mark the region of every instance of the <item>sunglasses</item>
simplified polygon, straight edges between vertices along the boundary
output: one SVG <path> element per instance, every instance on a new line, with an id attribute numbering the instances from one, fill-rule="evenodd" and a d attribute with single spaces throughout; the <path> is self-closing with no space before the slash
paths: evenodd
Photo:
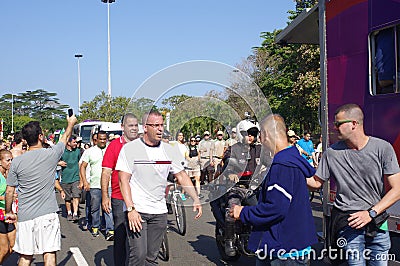
<path id="1" fill-rule="evenodd" d="M 190 140 L 190 142 L 195 142 L 197 140 Z"/>
<path id="2" fill-rule="evenodd" d="M 342 124 L 347 123 L 353 122 L 355 120 L 341 120 L 339 121 L 334 121 L 333 123 L 336 128 L 340 127 Z M 356 120 L 355 122 L 357 122 Z"/>

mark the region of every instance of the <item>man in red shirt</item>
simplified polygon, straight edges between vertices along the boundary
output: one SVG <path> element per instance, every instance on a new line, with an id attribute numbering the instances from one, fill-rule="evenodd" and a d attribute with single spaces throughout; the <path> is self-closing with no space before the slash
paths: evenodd
<path id="1" fill-rule="evenodd" d="M 112 141 L 107 148 L 102 163 L 101 187 L 102 193 L 102 207 L 105 212 L 109 213 L 112 211 L 114 222 L 114 265 L 125 265 L 126 261 L 126 230 L 124 225 L 125 215 L 123 211 L 123 203 L 124 203 L 119 184 L 118 173 L 115 168 L 120 151 L 122 149 L 123 145 L 137 138 L 138 136 L 138 119 L 131 113 L 127 113 L 122 117 L 121 124 L 123 132 L 122 136 Z M 110 175 L 111 177 L 111 199 L 110 201 L 109 189 Z"/>

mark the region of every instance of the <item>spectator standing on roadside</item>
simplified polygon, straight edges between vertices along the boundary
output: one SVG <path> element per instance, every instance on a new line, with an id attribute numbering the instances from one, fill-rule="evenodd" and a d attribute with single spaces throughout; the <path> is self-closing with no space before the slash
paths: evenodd
<path id="1" fill-rule="evenodd" d="M 237 143 L 237 136 L 236 127 L 235 127 L 231 129 L 231 134 L 229 138 L 225 141 L 225 149 L 224 153 L 228 148 L 229 147 Z"/>
<path id="2" fill-rule="evenodd" d="M 308 255 L 311 251 L 311 245 L 317 243 L 316 232 L 305 178 L 312 176 L 315 172 L 314 168 L 302 158 L 296 148 L 288 144 L 285 121 L 280 115 L 268 115 L 260 124 L 260 138 L 264 149 L 273 153 L 274 157 L 269 170 L 261 185 L 261 189 L 257 206 L 243 206 L 235 205 L 230 210 L 231 216 L 253 226 L 248 245 L 249 249 L 257 253 L 256 265 L 308 265 Z"/>
<path id="3" fill-rule="evenodd" d="M 7 175 L 10 168 L 11 162 L 13 159 L 12 153 L 8 150 L 2 149 L 0 152 L 0 264 L 3 264 L 4 260 L 12 253 L 12 249 L 15 243 L 16 229 L 15 225 L 11 223 L 6 223 L 5 220 L 6 216 L 5 207 L 5 195 L 7 185 L 6 182 Z"/>
<path id="4" fill-rule="evenodd" d="M 12 204 L 14 196 L 15 187 L 19 186 L 18 198 L 19 196 L 18 226 L 16 236 L 16 242 L 13 250 L 20 254 L 19 265 L 30 265 L 34 254 L 43 254 L 44 265 L 56 265 L 56 251 L 60 250 L 61 246 L 61 238 L 59 218 L 57 212 L 59 208 L 57 202 L 55 192 L 55 175 L 57 164 L 63 153 L 68 139 L 71 135 L 73 127 L 77 120 L 75 116 L 67 117 L 68 124 L 65 132 L 57 144 L 50 148 L 44 149 L 42 144 L 44 139 L 43 132 L 38 121 L 31 121 L 22 128 L 22 134 L 24 138 L 29 146 L 29 151 L 20 156 L 16 157 L 13 161 L 7 179 L 6 203 L 7 222 L 14 223 L 18 220 L 16 214 L 12 213 Z"/>
<path id="5" fill-rule="evenodd" d="M 68 140 L 65 150 L 58 164 L 58 165 L 62 167 L 61 172 L 61 186 L 65 194 L 65 205 L 67 213 L 67 220 L 77 222 L 79 219 L 78 215 L 81 190 L 81 184 L 79 172 L 79 161 L 81 157 L 81 152 L 79 148 L 77 148 L 77 135 L 72 135 Z"/>
<path id="6" fill-rule="evenodd" d="M 167 184 L 167 178 L 170 172 L 174 175 L 180 185 L 184 187 L 187 192 L 193 199 L 193 210 L 198 212 L 195 218 L 199 218 L 202 213 L 202 207 L 196 193 L 192 183 L 181 164 L 181 156 L 178 150 L 169 144 L 162 141 L 164 127 L 162 115 L 156 111 L 151 111 L 143 116 L 142 121 L 144 132 L 143 138 L 132 141 L 123 146 L 120 152 L 116 168 L 119 172 L 120 188 L 124 199 L 126 214 L 126 224 L 129 247 L 129 265 L 148 265 L 157 264 L 157 259 L 163 236 L 165 232 L 167 224 L 167 209 L 165 197 L 165 191 Z"/>
<path id="7" fill-rule="evenodd" d="M 316 159 L 315 158 L 315 152 L 314 145 L 311 139 L 311 133 L 307 131 L 305 131 L 303 135 L 303 138 L 296 142 L 308 155 L 302 153 L 302 156 L 313 166 L 315 166 Z"/>
<path id="8" fill-rule="evenodd" d="M 26 141 L 22 138 L 22 134 L 19 130 L 14 136 L 14 140 L 16 145 L 11 149 L 11 154 L 12 152 L 13 158 L 14 158 L 20 155 L 21 155 L 26 152 L 27 147 L 26 146 Z"/>
<path id="9" fill-rule="evenodd" d="M 187 173 L 190 178 L 194 178 L 195 182 L 195 187 L 199 198 L 202 199 L 204 196 L 200 194 L 201 189 L 200 188 L 200 155 L 197 148 L 196 141 L 195 137 L 191 137 L 189 142 L 187 151 L 185 155 L 185 157 L 188 163 L 188 168 Z"/>
<path id="10" fill-rule="evenodd" d="M 363 128 L 364 116 L 362 109 L 357 104 L 346 104 L 336 109 L 334 126 L 338 132 L 338 141 L 324 152 L 315 176 L 307 179 L 307 183 L 310 188 L 319 188 L 331 177 L 335 178 L 337 186 L 337 193 L 331 215 L 331 227 L 332 245 L 340 237 L 347 243 L 343 248 L 346 253 L 348 265 L 366 265 L 365 255 L 367 250 L 370 259 L 367 264 L 376 265 L 387 265 L 387 260 L 381 260 L 388 257 L 388 252 L 390 248 L 390 239 L 388 230 L 386 210 L 400 199 L 400 170 L 394 149 L 391 144 L 381 139 L 366 135 Z M 386 181 L 390 189 L 385 191 Z M 355 250 L 360 253 L 349 252 Z"/>
<path id="11" fill-rule="evenodd" d="M 97 145 L 90 148 L 86 150 L 82 156 L 82 162 L 80 168 L 80 174 L 83 181 L 83 186 L 86 191 L 90 191 L 91 199 L 91 206 L 92 228 L 92 235 L 95 237 L 99 236 L 99 231 L 101 223 L 101 215 L 100 215 L 102 207 L 101 177 L 102 171 L 102 162 L 104 155 L 106 151 L 107 137 L 107 133 L 104 131 L 99 131 L 97 134 Z M 103 210 L 102 215 L 104 216 L 106 227 L 106 234 L 105 236 L 107 240 L 113 239 L 114 231 L 113 220 L 112 213 L 108 213 Z M 89 164 L 90 166 L 90 182 L 87 181 L 86 176 L 86 169 Z"/>
<path id="12" fill-rule="evenodd" d="M 209 131 L 205 131 L 203 135 L 203 139 L 199 142 L 198 146 L 198 150 L 200 154 L 201 172 L 201 176 L 200 180 L 202 186 L 206 180 L 206 175 L 208 178 L 207 182 L 208 180 L 209 184 L 212 181 L 214 173 L 214 165 L 211 159 L 212 157 L 211 151 L 212 141 L 210 138 L 210 133 Z"/>
<path id="13" fill-rule="evenodd" d="M 121 125 L 123 132 L 122 136 L 112 141 L 107 148 L 102 163 L 101 185 L 102 193 L 102 204 L 103 210 L 107 213 L 112 212 L 114 223 L 114 265 L 125 265 L 126 261 L 126 239 L 125 216 L 123 209 L 123 199 L 120 188 L 118 176 L 118 171 L 114 170 L 116 165 L 120 151 L 125 144 L 137 138 L 138 136 L 138 119 L 131 113 L 126 113 L 121 120 Z M 111 200 L 110 202 L 109 189 L 110 176 L 111 178 Z"/>
<path id="14" fill-rule="evenodd" d="M 212 156 L 211 160 L 213 161 L 214 167 L 214 174 L 213 179 L 216 179 L 221 174 L 223 165 L 222 158 L 223 158 L 226 144 L 224 138 L 223 140 L 224 135 L 223 131 L 219 130 L 217 133 L 217 137 L 213 142 L 211 147 L 212 153 L 211 151 Z"/>

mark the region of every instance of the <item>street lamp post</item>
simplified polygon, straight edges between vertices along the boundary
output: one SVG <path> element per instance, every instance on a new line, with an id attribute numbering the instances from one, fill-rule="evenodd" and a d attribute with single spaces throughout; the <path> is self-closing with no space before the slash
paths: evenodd
<path id="1" fill-rule="evenodd" d="M 108 23 L 108 96 L 111 97 L 111 68 L 110 51 L 110 4 L 116 1 L 114 0 L 100 0 L 104 3 L 107 3 L 108 22 L 107 25 Z"/>
<path id="2" fill-rule="evenodd" d="M 77 58 L 78 75 L 78 114 L 80 114 L 80 109 L 81 101 L 80 94 L 81 96 L 80 80 L 80 58 L 81 58 L 84 56 L 80 54 L 75 54 L 75 58 Z"/>
<path id="3" fill-rule="evenodd" d="M 11 96 L 12 96 L 11 106 L 12 114 L 11 119 L 12 117 L 11 128 L 11 134 L 15 133 L 14 132 L 14 105 L 13 107 L 14 103 L 14 96 L 12 92 Z"/>

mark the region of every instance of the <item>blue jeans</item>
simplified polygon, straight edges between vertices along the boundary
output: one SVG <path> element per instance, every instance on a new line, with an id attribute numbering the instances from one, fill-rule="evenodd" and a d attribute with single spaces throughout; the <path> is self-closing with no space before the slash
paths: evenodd
<path id="1" fill-rule="evenodd" d="M 150 214 L 140 213 L 141 217 L 144 222 L 142 222 L 142 229 L 139 233 L 131 231 L 129 228 L 127 215 L 125 213 L 125 224 L 127 232 L 128 237 L 129 251 L 129 261 L 128 265 L 157 265 L 157 259 L 159 251 L 165 231 L 167 227 L 167 214 Z"/>
<path id="2" fill-rule="evenodd" d="M 338 243 L 347 243 L 343 248 L 345 252 L 346 259 L 349 265 L 349 266 L 356 265 L 370 265 L 379 266 L 388 264 L 388 252 L 390 248 L 391 244 L 390 239 L 389 232 L 381 230 L 378 230 L 376 237 L 370 237 L 365 235 L 365 229 L 354 229 L 348 226 L 347 225 L 344 229 L 339 232 L 338 238 Z M 339 242 L 341 240 L 342 238 L 342 242 Z"/>
<path id="3" fill-rule="evenodd" d="M 100 226 L 100 218 L 101 220 L 100 214 L 102 197 L 101 193 L 101 189 L 93 188 L 90 189 L 91 199 L 91 208 L 92 224 L 92 228 L 99 228 Z M 113 219 L 112 213 L 108 214 L 106 212 L 102 212 L 102 214 L 105 220 L 106 228 L 106 232 L 111 231 L 109 230 L 114 230 Z"/>

